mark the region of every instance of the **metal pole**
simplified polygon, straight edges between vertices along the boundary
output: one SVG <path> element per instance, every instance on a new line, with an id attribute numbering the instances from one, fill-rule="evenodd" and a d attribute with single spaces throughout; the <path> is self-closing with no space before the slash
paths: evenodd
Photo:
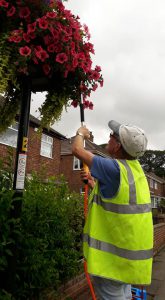
<path id="1" fill-rule="evenodd" d="M 24 76 L 21 81 L 21 107 L 19 119 L 19 124 L 18 135 L 16 155 L 15 168 L 13 186 L 14 193 L 11 212 L 10 213 L 10 217 L 16 219 L 21 216 L 22 202 L 21 196 L 23 195 L 25 178 L 26 164 L 27 155 L 28 137 L 29 117 L 30 113 L 31 91 L 31 81 L 28 76 Z M 11 227 L 11 237 L 15 243 L 11 247 L 11 251 L 13 256 L 8 256 L 8 268 L 6 282 L 6 286 L 7 290 L 14 292 L 15 290 L 16 269 L 17 261 L 17 236 L 14 230 L 14 223 Z"/>

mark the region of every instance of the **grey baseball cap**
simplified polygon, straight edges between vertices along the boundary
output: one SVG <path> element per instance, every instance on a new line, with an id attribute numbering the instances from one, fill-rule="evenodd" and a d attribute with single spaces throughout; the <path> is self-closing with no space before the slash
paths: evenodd
<path id="1" fill-rule="evenodd" d="M 108 123 L 109 128 L 117 135 L 119 136 L 119 139 L 124 149 L 127 153 L 133 157 L 138 157 L 142 156 L 145 152 L 147 148 L 147 144 L 148 142 L 145 132 L 140 128 L 136 126 L 130 124 L 126 125 L 127 124 L 121 124 L 116 121 L 112 120 Z"/>

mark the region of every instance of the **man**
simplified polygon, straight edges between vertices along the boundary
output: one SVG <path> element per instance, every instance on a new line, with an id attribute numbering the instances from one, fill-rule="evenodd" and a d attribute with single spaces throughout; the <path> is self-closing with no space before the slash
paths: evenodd
<path id="1" fill-rule="evenodd" d="M 129 125 L 122 125 L 117 122 L 112 120 L 108 124 L 111 130 L 110 139 L 106 149 L 112 158 L 103 158 L 95 155 L 84 149 L 84 139 L 88 139 L 90 135 L 89 130 L 85 127 L 79 128 L 72 147 L 72 151 L 74 155 L 88 165 L 91 170 L 91 174 L 96 180 L 95 186 L 91 181 L 91 176 L 89 176 L 89 181 L 94 187 L 89 198 L 89 206 L 88 214 L 84 230 L 83 242 L 84 256 L 87 262 L 88 272 L 93 277 L 94 286 L 98 295 L 100 300 L 122 300 L 131 299 L 131 284 L 144 285 L 149 285 L 151 281 L 152 261 L 153 235 L 153 230 L 150 199 L 150 194 L 146 178 L 137 158 L 143 155 L 147 146 L 147 139 L 143 130 L 135 126 Z"/>

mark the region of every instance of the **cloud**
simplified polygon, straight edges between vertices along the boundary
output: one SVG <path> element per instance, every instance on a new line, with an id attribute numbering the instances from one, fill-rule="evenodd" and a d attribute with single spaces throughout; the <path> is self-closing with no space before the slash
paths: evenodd
<path id="1" fill-rule="evenodd" d="M 95 51 L 93 58 L 94 65 L 101 65 L 104 79 L 104 86 L 91 95 L 94 105 L 94 111 L 85 111 L 86 123 L 94 135 L 96 143 L 105 143 L 109 136 L 109 132 L 107 124 L 110 119 L 115 119 L 123 123 L 133 123 L 143 128 L 147 133 L 149 140 L 149 148 L 160 149 L 165 149 L 165 144 L 164 140 L 165 134 L 164 118 L 165 104 L 165 86 L 164 82 L 165 78 L 165 21 L 165 2 L 162 0 L 152 1 L 154 0 L 101 0 L 85 0 L 81 1 L 73 0 L 69 0 L 66 4 L 67 7 L 80 16 L 80 22 L 87 24 L 91 33 L 91 41 L 94 45 Z M 54 128 L 69 137 L 75 133 L 80 124 L 80 117 L 78 109 L 70 108 L 67 113 L 62 114 L 61 121 L 54 125 Z M 32 113 L 36 108 L 38 103 L 43 102 L 43 96 L 34 95 L 35 100 L 32 104 Z"/>

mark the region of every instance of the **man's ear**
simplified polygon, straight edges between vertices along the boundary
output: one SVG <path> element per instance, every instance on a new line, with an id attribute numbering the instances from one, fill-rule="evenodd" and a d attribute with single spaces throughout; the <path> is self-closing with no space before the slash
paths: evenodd
<path id="1" fill-rule="evenodd" d="M 117 144 L 116 142 L 115 148 L 115 152 L 117 152 L 121 150 L 122 146 L 120 142 L 118 142 Z"/>

